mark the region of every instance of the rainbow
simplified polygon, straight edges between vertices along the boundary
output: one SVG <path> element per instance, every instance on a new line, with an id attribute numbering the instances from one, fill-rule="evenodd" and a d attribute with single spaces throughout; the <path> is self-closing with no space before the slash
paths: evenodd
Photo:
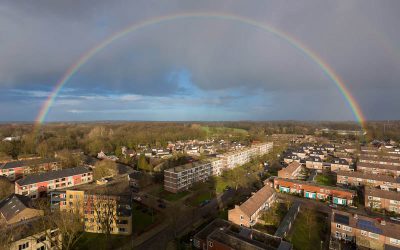
<path id="1" fill-rule="evenodd" d="M 88 61 L 99 52 L 115 41 L 123 37 L 128 34 L 132 33 L 150 26 L 172 21 L 176 20 L 200 18 L 215 19 L 239 22 L 254 27 L 271 34 L 285 41 L 293 47 L 301 52 L 310 59 L 333 81 L 345 100 L 352 112 L 356 121 L 360 124 L 361 128 L 364 129 L 365 118 L 358 103 L 337 73 L 315 52 L 310 49 L 297 39 L 290 35 L 267 24 L 258 22 L 244 17 L 222 13 L 204 13 L 196 12 L 194 13 L 187 13 L 164 16 L 150 19 L 139 23 L 135 23 L 113 34 L 86 52 L 73 64 L 67 70 L 57 83 L 49 96 L 42 106 L 35 120 L 35 125 L 40 126 L 44 122 L 47 115 L 56 98 L 69 79 Z"/>

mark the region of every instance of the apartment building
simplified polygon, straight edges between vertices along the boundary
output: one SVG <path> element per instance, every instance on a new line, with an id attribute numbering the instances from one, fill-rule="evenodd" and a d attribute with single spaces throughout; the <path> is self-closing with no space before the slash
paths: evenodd
<path id="1" fill-rule="evenodd" d="M 352 242 L 356 244 L 360 248 L 383 250 L 384 249 L 400 249 L 400 223 L 394 223 L 377 218 L 373 218 L 358 214 L 354 214 L 333 209 L 331 219 L 331 238 L 337 241 Z"/>
<path id="2" fill-rule="evenodd" d="M 326 200 L 338 205 L 352 205 L 354 197 L 356 196 L 356 192 L 353 190 L 345 189 L 338 187 L 333 187 L 320 185 L 312 182 L 303 181 L 278 178 L 274 178 L 274 188 L 279 191 L 285 193 L 290 193 L 299 194 L 305 197 L 305 198 L 322 200 Z"/>
<path id="3" fill-rule="evenodd" d="M 359 158 L 359 163 L 367 163 L 384 165 L 395 166 L 400 166 L 400 160 L 398 159 L 391 159 L 379 157 L 361 156 Z"/>
<path id="4" fill-rule="evenodd" d="M 298 162 L 295 161 L 291 163 L 286 167 L 278 171 L 278 177 L 282 178 L 293 179 L 297 179 L 297 178 L 300 173 L 302 169 L 302 164 L 301 164 Z"/>
<path id="5" fill-rule="evenodd" d="M 228 211 L 228 220 L 236 224 L 241 226 L 250 227 L 254 226 L 257 222 L 262 211 L 268 209 L 275 202 L 276 198 L 276 194 L 274 189 L 267 185 L 266 185 L 255 193 L 247 200 L 243 204 L 234 206 L 236 207 Z"/>
<path id="6" fill-rule="evenodd" d="M 211 163 L 211 175 L 216 176 L 220 176 L 222 174 L 224 167 L 224 162 L 222 158 L 214 157 L 206 159 Z"/>
<path id="7" fill-rule="evenodd" d="M 232 223 L 221 219 L 216 219 L 209 224 L 195 235 L 193 241 L 194 246 L 196 249 L 209 250 L 229 250 L 233 249 L 242 250 L 262 250 L 266 249 L 271 250 L 289 250 L 293 249 L 291 244 L 283 240 L 279 237 L 273 236 L 256 230 L 238 226 L 238 225 Z"/>
<path id="8" fill-rule="evenodd" d="M 400 192 L 384 190 L 373 188 L 366 186 L 365 189 L 364 193 L 365 207 L 392 212 L 399 214 L 400 212 Z"/>
<path id="9" fill-rule="evenodd" d="M 59 232 L 59 229 L 57 228 L 42 230 L 40 222 L 36 221 L 33 221 L 28 223 L 9 228 L 0 229 L 0 233 L 4 235 L 12 235 L 11 242 L 8 242 L 6 246 L 0 246 L 0 249 L 15 250 L 57 250 L 62 249 L 62 236 Z"/>
<path id="10" fill-rule="evenodd" d="M 358 171 L 351 172 L 347 171 L 337 171 L 337 184 L 355 186 L 363 186 L 378 187 L 385 190 L 393 189 L 400 190 L 400 177 L 393 177 L 386 175 L 381 175 L 375 174 L 365 173 Z"/>
<path id="11" fill-rule="evenodd" d="M 97 233 L 105 233 L 109 229 L 111 234 L 126 235 L 130 235 L 132 232 L 132 214 L 130 197 L 111 194 L 104 194 L 99 190 L 79 190 L 67 189 L 69 190 L 57 191 L 52 191 L 50 195 L 50 203 L 53 210 L 58 209 L 62 211 L 73 211 L 82 215 L 84 222 L 84 228 L 86 232 Z M 107 223 L 111 226 L 107 229 L 106 227 Z"/>
<path id="12" fill-rule="evenodd" d="M 355 169 L 354 164 L 352 164 L 345 159 L 341 158 L 336 158 L 334 159 L 333 159 L 330 165 L 331 167 L 331 171 L 335 172 L 338 171 L 354 171 Z"/>
<path id="13" fill-rule="evenodd" d="M 217 155 L 217 157 L 219 157 L 223 160 L 223 164 L 226 169 L 232 169 L 238 166 L 248 163 L 251 159 L 253 157 L 254 157 L 263 155 L 271 151 L 273 147 L 273 145 L 272 141 L 268 143 L 260 143 L 254 144 L 250 147 L 240 150 L 224 153 L 226 154 Z"/>
<path id="14" fill-rule="evenodd" d="M 387 165 L 371 163 L 360 162 L 357 166 L 357 171 L 358 171 L 371 174 L 379 174 L 393 176 L 400 176 L 400 166 Z"/>
<path id="15" fill-rule="evenodd" d="M 22 179 L 17 180 L 15 183 L 15 193 L 18 194 L 28 196 L 34 199 L 41 197 L 46 196 L 49 191 L 65 188 L 92 182 L 93 178 L 92 171 L 87 168 L 83 167 L 78 167 L 74 168 L 71 168 L 48 172 L 29 175 Z"/>
<path id="16" fill-rule="evenodd" d="M 4 176 L 8 177 L 12 181 L 21 178 L 29 174 L 40 172 L 44 172 L 57 170 L 60 168 L 58 160 L 53 159 L 30 159 L 32 160 L 14 161 L 4 163 L 0 163 L 0 176 Z"/>
<path id="17" fill-rule="evenodd" d="M 164 170 L 164 189 L 170 192 L 176 193 L 185 190 L 189 189 L 192 185 L 198 182 L 205 181 L 212 175 L 212 168 L 210 162 L 204 162 L 198 161 L 200 162 L 195 162 L 172 168 Z"/>

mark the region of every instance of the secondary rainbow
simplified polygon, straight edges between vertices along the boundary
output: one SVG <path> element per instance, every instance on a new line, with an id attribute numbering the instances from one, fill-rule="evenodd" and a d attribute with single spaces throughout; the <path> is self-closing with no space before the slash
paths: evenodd
<path id="1" fill-rule="evenodd" d="M 95 55 L 102 50 L 115 41 L 131 33 L 150 26 L 172 21 L 184 19 L 204 18 L 211 19 L 217 19 L 238 22 L 251 26 L 269 33 L 285 41 L 294 48 L 302 52 L 307 57 L 313 61 L 335 84 L 347 103 L 353 114 L 355 119 L 360 125 L 363 130 L 365 118 L 358 103 L 339 76 L 317 53 L 313 51 L 293 36 L 270 25 L 252 20 L 244 17 L 222 13 L 197 13 L 184 13 L 153 18 L 139 23 L 135 23 L 113 34 L 86 52 L 73 64 L 67 70 L 57 83 L 49 96 L 42 106 L 36 120 L 36 125 L 39 126 L 43 123 L 48 113 L 56 98 L 64 86 L 73 75 L 87 62 Z"/>

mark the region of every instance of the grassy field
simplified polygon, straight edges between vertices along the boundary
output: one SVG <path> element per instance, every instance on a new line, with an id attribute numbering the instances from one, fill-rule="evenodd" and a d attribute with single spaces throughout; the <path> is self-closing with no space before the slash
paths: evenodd
<path id="1" fill-rule="evenodd" d="M 247 136 L 249 132 L 243 129 L 234 128 L 222 127 L 217 127 L 201 126 L 201 129 L 207 133 L 207 136 L 223 136 L 223 137 L 228 135 L 233 136 Z"/>
<path id="2" fill-rule="evenodd" d="M 129 236 L 122 236 L 110 235 L 108 246 L 106 243 L 107 243 L 104 234 L 88 233 L 84 233 L 77 243 L 77 244 L 74 249 L 82 250 L 86 250 L 97 249 L 95 250 L 115 249 L 121 247 L 129 242 L 130 238 Z"/>
<path id="3" fill-rule="evenodd" d="M 162 186 L 160 186 L 150 192 L 153 195 L 169 201 L 177 201 L 185 197 L 191 193 L 189 191 L 185 191 L 177 193 L 172 193 L 164 190 Z"/>
<path id="4" fill-rule="evenodd" d="M 328 223 L 326 218 L 324 214 L 314 211 L 306 209 L 303 209 L 299 214 L 294 223 L 289 239 L 293 245 L 294 249 L 301 250 L 308 250 L 325 249 L 325 248 L 329 242 L 328 235 Z"/>
<path id="5" fill-rule="evenodd" d="M 147 228 L 154 223 L 159 219 L 159 214 L 155 211 L 150 210 L 147 208 L 143 206 L 137 205 L 139 204 L 134 204 L 132 214 L 133 212 L 132 219 L 134 223 L 133 224 L 133 233 L 136 234 L 140 234 L 144 232 L 146 228 Z"/>
<path id="6" fill-rule="evenodd" d="M 321 184 L 319 185 L 331 186 L 335 186 L 336 182 L 335 177 L 332 175 L 326 175 L 328 174 L 322 175 L 323 174 L 318 174 L 315 178 L 316 183 Z"/>

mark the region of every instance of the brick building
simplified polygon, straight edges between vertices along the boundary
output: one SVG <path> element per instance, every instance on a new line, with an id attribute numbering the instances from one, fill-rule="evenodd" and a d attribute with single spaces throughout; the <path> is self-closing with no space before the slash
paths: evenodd
<path id="1" fill-rule="evenodd" d="M 332 203 L 340 205 L 352 205 L 354 197 L 356 196 L 356 191 L 352 190 L 335 187 L 319 185 L 315 183 L 311 182 L 296 180 L 285 179 L 279 178 L 274 178 L 274 188 L 280 192 L 289 193 L 299 194 L 305 197 L 305 198 L 323 200 L 331 201 Z"/>
<path id="2" fill-rule="evenodd" d="M 257 222 L 262 211 L 268 209 L 275 202 L 276 198 L 275 190 L 266 184 L 265 186 L 255 193 L 247 200 L 241 205 L 237 205 L 232 209 L 228 211 L 228 220 L 238 225 L 248 227 L 254 226 Z"/>
<path id="3" fill-rule="evenodd" d="M 259 231 L 252 229 L 241 227 L 225 220 L 217 219 L 209 224 L 194 236 L 193 242 L 195 249 L 210 250 L 230 250 L 234 249 L 241 250 L 262 250 L 266 249 L 271 250 L 292 250 L 292 245 L 278 237 L 263 233 Z"/>
<path id="4" fill-rule="evenodd" d="M 331 238 L 337 241 L 352 242 L 362 249 L 400 249 L 400 224 L 369 217 L 358 214 L 353 214 L 346 212 L 333 209 L 331 219 Z"/>
<path id="5" fill-rule="evenodd" d="M 394 176 L 400 176 L 400 166 L 388 165 L 371 163 L 360 162 L 357 166 L 357 171 L 358 171 L 371 174 L 378 174 Z"/>
<path id="6" fill-rule="evenodd" d="M 278 171 L 278 177 L 283 178 L 292 179 L 296 179 L 302 169 L 302 164 L 301 164 L 298 162 L 295 161 L 291 163 L 286 167 Z"/>
<path id="7" fill-rule="evenodd" d="M 32 160 L 14 161 L 4 163 L 0 163 L 0 176 L 5 176 L 9 178 L 9 179 L 13 181 L 17 179 L 21 178 L 29 174 L 40 172 L 45 172 L 60 169 L 59 164 L 57 160 L 53 159 L 30 159 Z"/>
<path id="8" fill-rule="evenodd" d="M 395 178 L 387 175 L 382 175 L 365 173 L 358 171 L 353 172 L 343 171 L 337 171 L 337 183 L 339 184 L 353 186 L 364 186 L 379 187 L 386 190 L 393 189 L 400 190 L 400 178 L 398 177 Z"/>
<path id="9" fill-rule="evenodd" d="M 383 190 L 366 186 L 365 188 L 364 197 L 365 203 L 365 207 L 381 210 L 384 210 L 397 213 L 398 215 L 400 212 L 400 192 Z"/>
<path id="10" fill-rule="evenodd" d="M 29 175 L 22 179 L 15 181 L 15 193 L 31 197 L 33 199 L 41 197 L 46 196 L 49 191 L 71 187 L 78 185 L 89 183 L 93 181 L 92 171 L 84 167 L 78 167 L 74 168 L 70 168 L 56 171 L 52 171 L 48 172 Z"/>

